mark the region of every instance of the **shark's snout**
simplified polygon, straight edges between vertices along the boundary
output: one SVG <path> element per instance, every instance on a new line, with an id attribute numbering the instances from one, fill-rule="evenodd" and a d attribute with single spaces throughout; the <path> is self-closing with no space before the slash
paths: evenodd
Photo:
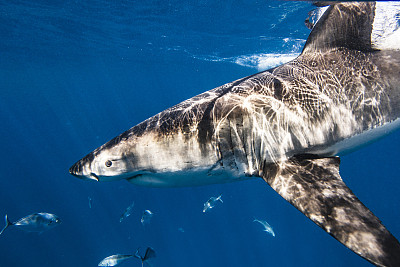
<path id="1" fill-rule="evenodd" d="M 81 179 L 85 179 L 94 180 L 98 181 L 99 180 L 97 175 L 92 172 L 91 164 L 92 165 L 94 158 L 94 157 L 93 153 L 90 153 L 78 161 L 69 168 L 69 173 L 72 175 Z"/>
<path id="2" fill-rule="evenodd" d="M 82 165 L 80 161 L 78 161 L 69 168 L 69 172 L 70 174 L 79 178 L 84 178 L 82 171 Z"/>
<path id="3" fill-rule="evenodd" d="M 83 179 L 99 181 L 99 177 L 95 173 L 90 171 L 90 165 L 86 156 L 85 158 L 84 158 L 77 162 L 69 168 L 69 173 L 72 175 L 81 179 Z"/>

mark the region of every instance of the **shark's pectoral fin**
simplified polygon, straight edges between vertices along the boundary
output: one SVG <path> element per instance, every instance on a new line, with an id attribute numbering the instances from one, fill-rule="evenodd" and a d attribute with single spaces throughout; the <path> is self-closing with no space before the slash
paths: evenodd
<path id="1" fill-rule="evenodd" d="M 328 158 L 316 158 L 305 156 L 293 157 L 288 162 L 266 164 L 263 169 L 263 178 L 272 188 L 314 222 L 347 247 L 365 259 L 378 266 L 400 266 L 400 245 L 396 238 L 383 226 L 378 218 L 366 207 L 362 203 L 343 182 L 339 173 L 340 158 L 336 157 Z"/>

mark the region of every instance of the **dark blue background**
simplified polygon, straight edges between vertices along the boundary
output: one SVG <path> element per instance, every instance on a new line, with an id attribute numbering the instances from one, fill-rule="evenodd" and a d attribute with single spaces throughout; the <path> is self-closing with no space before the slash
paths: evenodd
<path id="1" fill-rule="evenodd" d="M 104 183 L 86 182 L 68 175 L 68 168 L 77 160 L 105 142 L 143 120 L 181 101 L 225 83 L 257 72 L 257 64 L 245 67 L 234 63 L 237 57 L 271 53 L 282 54 L 299 53 L 309 32 L 303 23 L 311 7 L 309 3 L 256 1 L 87 1 L 7 1 L 0 3 L 0 216 L 7 214 L 13 221 L 34 212 L 46 211 L 59 215 L 64 222 L 56 228 L 40 234 L 23 232 L 10 226 L 0 237 L 0 266 L 96 266 L 104 257 L 119 253 L 134 253 L 137 247 L 151 246 L 158 252 L 153 266 L 193 267 L 214 266 L 369 266 L 367 262 L 354 254 L 315 225 L 260 180 L 192 188 L 160 189 L 136 187 L 123 181 Z M 399 132 L 342 158 L 341 173 L 344 180 L 357 196 L 377 215 L 395 236 L 400 237 Z M 203 204 L 208 198 L 220 194 L 225 202 L 206 213 L 202 212 Z M 267 220 L 274 229 L 276 238 L 262 231 L 261 225 L 253 222 L 254 218 Z M 143 227 L 139 220 L 144 209 L 149 209 L 155 214 L 150 224 Z M 119 216 L 134 200 L 135 204 L 132 215 L 120 223 Z M 120 266 L 141 266 L 136 258 Z M 88 197 L 92 198 L 92 209 L 88 204 Z"/>

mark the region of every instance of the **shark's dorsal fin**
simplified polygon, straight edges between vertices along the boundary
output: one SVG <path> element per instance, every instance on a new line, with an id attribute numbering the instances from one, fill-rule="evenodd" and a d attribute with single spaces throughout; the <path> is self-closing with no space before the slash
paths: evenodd
<path id="1" fill-rule="evenodd" d="M 378 218 L 366 207 L 357 198 L 341 179 L 339 172 L 340 161 L 338 157 L 328 158 L 318 158 L 307 155 L 292 158 L 286 162 L 266 164 L 263 169 L 263 178 L 274 190 L 319 226 L 351 250 L 372 263 L 379 266 L 400 266 L 400 244 L 382 224 Z"/>
<path id="2" fill-rule="evenodd" d="M 323 14 L 315 25 L 308 38 L 302 53 L 311 53 L 319 51 L 323 51 L 338 47 L 343 47 L 356 50 L 365 51 L 372 51 L 371 38 L 373 22 L 374 23 L 375 3 L 371 2 L 362 2 L 356 3 L 339 3 L 331 5 Z"/>

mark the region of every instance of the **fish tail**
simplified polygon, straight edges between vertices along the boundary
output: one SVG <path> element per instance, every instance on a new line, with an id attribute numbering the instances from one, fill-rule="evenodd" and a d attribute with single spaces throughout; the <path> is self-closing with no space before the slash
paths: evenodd
<path id="1" fill-rule="evenodd" d="M 140 247 L 136 250 L 135 254 L 133 254 L 133 256 L 141 260 L 142 260 L 142 258 L 139 253 Z"/>
<path id="2" fill-rule="evenodd" d="M 223 201 L 221 197 L 222 197 L 222 194 L 218 196 L 217 200 L 219 200 L 222 204 L 223 202 Z"/>
<path id="3" fill-rule="evenodd" d="M 2 234 L 5 229 L 11 225 L 12 225 L 12 222 L 9 220 L 7 215 L 5 215 L 5 220 L 6 224 L 4 228 L 1 230 L 0 235 Z"/>

